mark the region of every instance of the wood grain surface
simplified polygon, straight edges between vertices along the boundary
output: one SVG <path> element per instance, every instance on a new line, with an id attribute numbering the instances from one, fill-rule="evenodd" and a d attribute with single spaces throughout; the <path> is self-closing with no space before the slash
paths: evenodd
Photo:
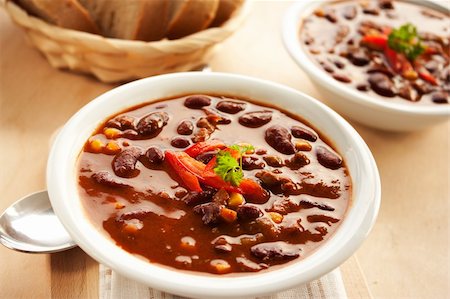
<path id="1" fill-rule="evenodd" d="M 364 127 L 350 121 L 366 141 L 375 156 L 382 179 L 382 205 L 377 222 L 371 234 L 357 253 L 363 276 L 356 258 L 352 256 L 341 268 L 347 292 L 350 298 L 369 298 L 370 294 L 366 286 L 366 281 L 374 298 L 449 298 L 449 254 L 448 250 L 449 232 L 449 145 L 450 127 L 448 122 L 424 131 L 406 134 L 388 133 Z M 36 190 L 45 189 L 45 169 L 50 135 L 81 107 L 97 96 L 116 86 L 99 83 L 90 77 L 53 69 L 41 55 L 27 43 L 24 33 L 0 10 L 0 212 L 21 197 Z M 214 71 L 230 72 L 254 76 L 288 85 L 323 100 L 307 77 L 290 58 L 283 47 L 280 34 L 282 17 L 291 3 L 283 1 L 255 2 L 245 26 L 220 46 L 210 65 Z M 98 298 L 98 264 L 79 249 L 51 255 L 32 255 L 11 251 L 0 245 L 0 298 Z"/>

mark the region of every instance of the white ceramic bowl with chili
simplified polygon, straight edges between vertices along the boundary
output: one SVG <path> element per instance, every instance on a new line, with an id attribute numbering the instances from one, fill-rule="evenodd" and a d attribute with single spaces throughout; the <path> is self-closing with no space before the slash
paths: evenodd
<path id="1" fill-rule="evenodd" d="M 379 129 L 393 131 L 411 131 L 423 129 L 447 121 L 450 117 L 449 91 L 450 77 L 448 68 L 448 50 L 449 11 L 444 5 L 444 1 L 320 1 L 306 0 L 297 2 L 288 9 L 285 15 L 282 32 L 285 47 L 293 59 L 308 75 L 321 95 L 323 100 L 340 113 L 362 124 Z M 439 66 L 441 78 L 434 78 L 430 71 L 431 65 L 422 65 L 420 61 L 424 56 L 410 60 L 401 52 L 401 59 L 406 61 L 406 66 L 414 71 L 412 75 L 413 81 L 404 76 L 405 67 L 396 71 L 382 49 L 375 55 L 388 66 L 380 71 L 376 71 L 372 61 L 366 61 L 358 55 L 367 50 L 361 43 L 364 36 L 359 30 L 366 30 L 368 37 L 384 35 L 384 44 L 393 29 L 397 29 L 409 23 L 414 24 L 418 33 L 433 34 L 433 29 L 439 27 L 439 34 L 446 37 L 447 48 L 440 48 L 447 62 Z M 382 96 L 376 92 L 367 80 L 372 75 L 374 82 L 381 77 L 392 84 L 392 90 L 381 90 Z M 305 20 L 310 23 L 318 21 L 325 25 L 322 31 L 308 23 L 312 29 L 310 41 L 305 41 Z M 438 11 L 438 16 L 417 17 L 420 9 L 424 9 L 433 14 Z M 329 49 L 314 48 L 316 40 L 332 45 Z M 412 12 L 402 7 L 395 11 L 396 5 L 406 5 L 418 6 L 417 11 Z M 431 53 L 432 48 L 425 45 L 430 42 L 422 40 L 423 53 Z M 357 11 L 344 10 L 347 4 L 358 6 Z M 342 51 L 342 46 L 351 45 L 347 48 L 354 47 L 354 55 L 346 50 Z M 422 87 L 440 91 L 435 93 L 427 91 L 422 95 Z M 338 41 L 339 30 L 343 33 L 342 40 Z M 397 81 L 401 75 L 403 78 L 399 85 Z M 364 22 L 369 25 L 361 29 Z M 341 6 L 332 8 L 333 3 Z M 388 50 L 395 56 L 396 51 Z M 327 9 L 334 10 L 331 15 Z M 420 84 L 417 88 L 411 85 Z M 365 2 L 368 6 L 363 8 Z M 383 17 L 382 21 L 376 19 Z M 343 28 L 349 24 L 349 28 Z"/>
<path id="2" fill-rule="evenodd" d="M 342 117 L 320 102 L 296 90 L 268 81 L 238 75 L 215 73 L 178 73 L 139 80 L 116 88 L 98 97 L 78 111 L 65 125 L 57 137 L 51 150 L 47 167 L 47 187 L 54 211 L 75 242 L 88 254 L 98 261 L 125 276 L 159 290 L 187 297 L 218 298 L 248 297 L 274 293 L 314 280 L 336 268 L 354 253 L 368 235 L 375 221 L 380 206 L 381 192 L 379 173 L 371 152 L 361 137 Z M 262 105 L 270 105 L 281 108 L 300 117 L 329 140 L 335 150 L 342 156 L 351 185 L 351 198 L 344 216 L 340 221 L 336 231 L 316 249 L 303 258 L 257 272 L 235 273 L 222 275 L 180 270 L 150 262 L 146 259 L 132 254 L 121 248 L 97 225 L 92 222 L 87 215 L 79 189 L 78 159 L 83 155 L 86 142 L 101 123 L 128 108 L 153 100 L 178 96 L 187 94 L 200 94 L 233 95 L 241 99 L 253 99 Z"/>

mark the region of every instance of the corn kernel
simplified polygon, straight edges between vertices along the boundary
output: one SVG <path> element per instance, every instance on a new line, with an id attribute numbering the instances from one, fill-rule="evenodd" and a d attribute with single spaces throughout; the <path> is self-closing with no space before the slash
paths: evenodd
<path id="1" fill-rule="evenodd" d="M 227 262 L 224 260 L 215 259 L 217 260 L 213 260 L 210 262 L 211 266 L 215 269 L 217 273 L 222 274 L 229 272 L 229 271 L 231 268 L 231 267 L 228 262 Z"/>
<path id="2" fill-rule="evenodd" d="M 270 218 L 271 216 L 272 221 L 278 224 L 282 222 L 283 220 L 283 216 L 280 214 L 276 212 L 269 212 Z"/>
<path id="3" fill-rule="evenodd" d="M 310 143 L 306 141 L 297 141 L 295 144 L 295 148 L 300 151 L 311 151 L 312 147 Z"/>
<path id="4" fill-rule="evenodd" d="M 404 71 L 402 75 L 405 78 L 409 80 L 416 80 L 418 77 L 418 73 L 416 71 L 412 70 L 406 70 L 408 71 Z"/>
<path id="5" fill-rule="evenodd" d="M 115 154 L 119 152 L 120 152 L 121 148 L 120 147 L 116 142 L 112 141 L 111 141 L 107 143 L 105 147 L 105 152 L 108 154 Z"/>
<path id="6" fill-rule="evenodd" d="M 223 208 L 220 210 L 220 214 L 223 219 L 227 222 L 229 223 L 234 222 L 237 218 L 237 212 L 227 208 Z"/>
<path id="7" fill-rule="evenodd" d="M 115 205 L 115 209 L 121 209 L 125 207 L 125 205 L 119 202 L 116 202 Z"/>
<path id="8" fill-rule="evenodd" d="M 102 141 L 98 139 L 95 139 L 90 141 L 89 146 L 90 150 L 95 153 L 100 153 L 102 150 L 104 146 L 103 142 Z"/>
<path id="9" fill-rule="evenodd" d="M 234 192 L 232 192 L 228 201 L 228 206 L 233 207 L 237 207 L 245 203 L 245 199 L 244 198 L 241 194 Z"/>
<path id="10" fill-rule="evenodd" d="M 114 139 L 120 136 L 121 132 L 121 131 L 115 128 L 105 128 L 103 131 L 104 135 L 109 139 Z"/>

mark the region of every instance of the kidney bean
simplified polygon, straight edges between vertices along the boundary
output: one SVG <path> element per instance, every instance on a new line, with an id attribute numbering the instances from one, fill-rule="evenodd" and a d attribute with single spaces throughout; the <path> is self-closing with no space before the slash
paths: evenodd
<path id="1" fill-rule="evenodd" d="M 262 158 L 266 161 L 267 164 L 272 167 L 280 167 L 284 166 L 284 162 L 283 161 L 280 157 L 276 156 L 266 156 Z"/>
<path id="2" fill-rule="evenodd" d="M 297 170 L 304 166 L 308 165 L 310 162 L 310 161 L 307 156 L 304 153 L 298 152 L 290 159 L 285 161 L 286 165 L 291 169 L 293 170 Z"/>
<path id="3" fill-rule="evenodd" d="M 115 128 L 122 130 L 128 129 L 132 129 L 136 128 L 134 126 L 135 119 L 133 117 L 126 115 L 120 115 L 111 120 L 110 120 L 106 123 L 106 127 L 110 127 Z"/>
<path id="4" fill-rule="evenodd" d="M 422 81 L 417 81 L 416 79 L 416 81 L 412 83 L 412 86 L 417 90 L 419 94 L 424 95 L 422 94 L 427 94 L 431 92 L 431 87 L 430 89 L 429 85 Z"/>
<path id="5" fill-rule="evenodd" d="M 356 49 L 349 52 L 348 58 L 354 65 L 359 66 L 364 66 L 370 63 L 370 59 L 366 50 L 362 48 L 356 48 Z"/>
<path id="6" fill-rule="evenodd" d="M 214 195 L 214 194 L 218 191 L 212 188 L 203 188 L 205 189 L 201 192 L 197 192 L 193 191 L 189 192 L 187 196 L 183 199 L 186 204 L 189 205 L 196 205 L 204 203 L 211 201 Z"/>
<path id="7" fill-rule="evenodd" d="M 384 74 L 380 73 L 374 73 L 369 75 L 368 81 L 373 91 L 382 96 L 389 97 L 394 97 L 396 94 L 394 89 L 394 85 L 390 78 Z"/>
<path id="8" fill-rule="evenodd" d="M 138 133 L 142 136 L 151 138 L 157 136 L 161 131 L 163 127 L 167 124 L 169 117 L 167 113 L 163 112 L 154 112 L 142 118 L 138 123 L 136 127 Z"/>
<path id="9" fill-rule="evenodd" d="M 112 166 L 114 171 L 116 175 L 121 177 L 128 178 L 134 177 L 138 175 L 140 171 L 136 168 L 136 164 L 138 160 L 142 154 L 142 149 L 135 147 L 127 148 L 115 156 L 112 162 Z"/>
<path id="10" fill-rule="evenodd" d="M 250 112 L 243 115 L 239 117 L 239 123 L 244 126 L 252 128 L 257 128 L 262 126 L 270 122 L 272 118 L 272 112 L 270 111 L 256 111 L 254 112 Z"/>
<path id="11" fill-rule="evenodd" d="M 202 220 L 205 225 L 217 224 L 219 222 L 221 206 L 218 204 L 214 202 L 209 202 L 211 203 L 207 203 L 200 205 L 198 205 L 193 208 L 194 212 L 198 213 L 202 215 Z"/>
<path id="12" fill-rule="evenodd" d="M 317 140 L 317 134 L 311 130 L 298 126 L 293 126 L 292 128 L 291 126 L 291 131 L 292 135 L 296 138 L 300 138 L 313 142 Z"/>
<path id="13" fill-rule="evenodd" d="M 261 161 L 258 157 L 250 156 L 244 156 L 242 159 L 242 166 L 244 170 L 251 170 L 258 169 L 262 169 L 265 167 L 265 163 Z"/>
<path id="14" fill-rule="evenodd" d="M 364 83 L 360 83 L 362 84 L 359 84 L 355 87 L 360 91 L 368 91 L 369 89 L 369 85 Z"/>
<path id="15" fill-rule="evenodd" d="M 332 169 L 337 169 L 341 167 L 342 165 L 342 160 L 337 154 L 322 146 L 318 146 L 316 149 L 316 153 L 318 161 L 321 165 L 327 168 Z"/>
<path id="16" fill-rule="evenodd" d="M 114 177 L 110 172 L 106 171 L 101 171 L 94 173 L 91 177 L 98 183 L 109 187 L 122 188 L 126 188 L 131 187 L 131 186 Z"/>
<path id="17" fill-rule="evenodd" d="M 274 125 L 266 130 L 265 135 L 265 139 L 268 144 L 278 151 L 284 154 L 295 154 L 295 147 L 291 141 L 291 135 L 287 129 L 279 125 Z"/>
<path id="18" fill-rule="evenodd" d="M 194 127 L 192 122 L 187 120 L 184 120 L 178 125 L 177 129 L 177 133 L 181 135 L 189 135 L 193 133 Z"/>
<path id="19" fill-rule="evenodd" d="M 146 159 L 150 164 L 157 165 L 161 164 L 164 160 L 164 154 L 162 151 L 162 150 L 155 146 L 152 146 L 148 148 L 144 156 L 145 156 Z"/>
<path id="20" fill-rule="evenodd" d="M 200 109 L 203 107 L 208 106 L 211 104 L 211 100 L 209 97 L 202 95 L 193 95 L 195 96 L 191 96 L 185 99 L 184 105 L 189 108 L 194 109 Z"/>
<path id="21" fill-rule="evenodd" d="M 351 79 L 347 76 L 340 74 L 335 74 L 332 76 L 335 80 L 345 83 L 350 83 L 351 81 Z"/>
<path id="22" fill-rule="evenodd" d="M 219 101 L 221 102 L 217 103 L 216 108 L 220 111 L 230 114 L 235 114 L 245 109 L 247 104 L 245 103 L 238 102 L 234 101 Z"/>
<path id="23" fill-rule="evenodd" d="M 393 1 L 391 0 L 379 0 L 379 7 L 383 9 L 392 9 L 394 8 Z"/>
<path id="24" fill-rule="evenodd" d="M 252 205 L 244 204 L 246 205 L 239 206 L 236 211 L 239 218 L 239 219 L 246 220 L 253 220 L 259 218 L 263 214 L 261 210 L 257 207 Z"/>
<path id="25" fill-rule="evenodd" d="M 171 140 L 171 144 L 173 147 L 180 148 L 185 148 L 189 146 L 190 145 L 190 141 L 187 139 L 183 137 L 176 137 Z"/>
<path id="26" fill-rule="evenodd" d="M 336 23 L 337 21 L 337 17 L 335 11 L 336 10 L 328 9 L 327 9 L 324 16 L 327 20 L 333 23 Z"/>
<path id="27" fill-rule="evenodd" d="M 123 130 L 122 137 L 124 137 L 132 140 L 139 139 L 139 135 L 135 130 L 131 129 L 128 129 L 124 131 Z"/>
<path id="28" fill-rule="evenodd" d="M 292 259 L 298 257 L 300 254 L 300 250 L 297 246 L 289 244 L 285 242 L 279 241 L 278 242 L 262 243 L 255 245 L 251 247 L 251 253 L 256 257 L 263 260 L 277 260 Z"/>
<path id="29" fill-rule="evenodd" d="M 448 97 L 447 93 L 443 92 L 434 92 L 432 95 L 432 101 L 435 103 L 439 104 L 443 104 L 448 103 Z"/>

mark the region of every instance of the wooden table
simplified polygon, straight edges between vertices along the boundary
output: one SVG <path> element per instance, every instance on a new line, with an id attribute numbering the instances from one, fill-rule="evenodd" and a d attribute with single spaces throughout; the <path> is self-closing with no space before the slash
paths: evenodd
<path id="1" fill-rule="evenodd" d="M 377 298 L 449 298 L 448 253 L 449 229 L 449 122 L 421 132 L 405 134 L 389 133 L 371 129 L 351 122 L 369 145 L 378 163 L 382 181 L 382 204 L 378 220 L 371 234 L 357 253 L 361 267 L 373 296 Z M 98 82 L 91 78 L 53 69 L 39 53 L 28 45 L 23 32 L 14 25 L 2 10 L 0 10 L 0 144 L 0 212 L 23 195 L 45 188 L 45 169 L 50 135 L 81 107 L 100 94 L 115 87 Z M 320 99 L 316 90 L 307 77 L 290 58 L 282 45 L 280 33 L 281 19 L 290 2 L 256 2 L 244 27 L 223 44 L 211 62 L 211 67 L 215 71 L 238 73 L 276 81 L 300 90 Z M 50 255 L 31 255 L 12 251 L 0 246 L 0 298 L 98 298 L 98 264 L 79 249 Z M 346 288 L 350 298 L 369 298 L 369 293 L 355 255 L 341 267 Z"/>

